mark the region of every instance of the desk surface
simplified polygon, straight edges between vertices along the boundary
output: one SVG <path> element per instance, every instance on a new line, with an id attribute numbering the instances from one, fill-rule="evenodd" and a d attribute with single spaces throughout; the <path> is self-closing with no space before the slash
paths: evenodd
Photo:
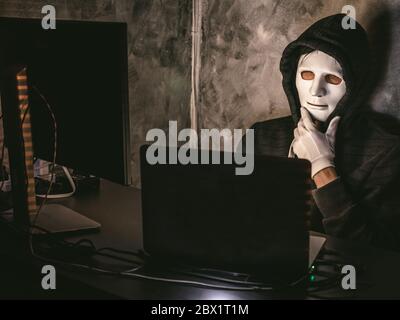
<path id="1" fill-rule="evenodd" d="M 142 248 L 141 207 L 140 190 L 129 187 L 125 187 L 102 180 L 99 192 L 91 194 L 79 195 L 57 202 L 73 209 L 101 223 L 101 233 L 84 235 L 84 237 L 93 241 L 97 247 L 111 247 L 126 250 L 134 251 Z M 246 299 L 291 298 L 287 293 L 251 292 L 209 289 L 144 280 L 83 272 L 62 270 L 63 276 L 79 282 L 115 297 L 133 299 Z M 354 291 L 350 293 L 341 289 L 325 292 L 323 296 L 335 298 L 336 297 L 373 298 L 377 299 L 390 298 L 400 298 L 400 253 L 388 251 L 364 245 L 327 237 L 325 248 L 337 251 L 350 263 L 354 261 L 363 266 L 362 272 L 357 272 L 357 283 L 361 284 L 367 282 L 368 286 L 361 285 Z M 83 237 L 70 237 L 71 240 L 78 239 Z"/>

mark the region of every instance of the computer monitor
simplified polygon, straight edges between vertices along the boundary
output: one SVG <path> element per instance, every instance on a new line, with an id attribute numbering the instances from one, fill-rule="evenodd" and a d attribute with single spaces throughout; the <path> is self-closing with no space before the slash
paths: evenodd
<path id="1" fill-rule="evenodd" d="M 28 209 L 28 202 L 32 201 L 32 195 L 27 189 L 32 176 L 27 174 L 30 169 L 23 166 L 21 153 L 26 152 L 21 137 L 24 127 L 21 120 L 18 100 L 17 79 L 22 69 L 26 75 L 28 100 L 30 117 L 32 128 L 33 156 L 53 162 L 54 152 L 54 128 L 53 113 L 57 127 L 57 164 L 110 180 L 122 184 L 130 184 L 130 143 L 127 68 L 127 42 L 126 23 L 58 21 L 56 30 L 43 30 L 39 19 L 0 18 L 0 42 L 1 99 L 4 118 L 5 140 L 8 144 L 9 149 L 14 208 L 14 221 L 23 225 L 34 224 L 50 232 L 64 232 L 99 229 L 100 224 L 64 207 L 53 204 L 44 206 L 39 213 Z"/>
<path id="2" fill-rule="evenodd" d="M 130 143 L 127 66 L 127 28 L 125 23 L 70 21 L 57 20 L 56 30 L 44 30 L 39 19 L 0 18 L 0 66 L 2 71 L 13 65 L 25 65 L 27 69 L 34 152 L 35 157 L 49 161 L 53 160 L 53 143 L 54 135 L 52 118 L 46 105 L 37 90 L 46 98 L 55 116 L 57 125 L 57 164 L 125 185 L 131 184 L 130 165 Z"/>

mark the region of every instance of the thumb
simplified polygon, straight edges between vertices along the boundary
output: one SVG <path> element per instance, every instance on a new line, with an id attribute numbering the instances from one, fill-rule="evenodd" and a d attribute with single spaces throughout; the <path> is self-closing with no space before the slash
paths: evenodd
<path id="1" fill-rule="evenodd" d="M 341 117 L 337 116 L 336 117 L 332 119 L 327 129 L 326 133 L 326 137 L 332 147 L 335 145 L 335 140 L 337 128 Z"/>
<path id="2" fill-rule="evenodd" d="M 307 128 L 305 129 L 311 130 L 309 131 L 315 130 L 315 126 L 313 122 L 310 114 L 306 108 L 302 107 L 301 106 L 300 112 L 301 110 L 301 119 L 303 120 L 304 126 Z"/>

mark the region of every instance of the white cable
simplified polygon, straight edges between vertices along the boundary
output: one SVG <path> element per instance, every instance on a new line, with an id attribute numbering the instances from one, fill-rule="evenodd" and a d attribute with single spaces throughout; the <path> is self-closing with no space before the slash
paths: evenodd
<path id="1" fill-rule="evenodd" d="M 158 281 L 171 283 L 178 284 L 183 284 L 196 286 L 200 286 L 208 288 L 216 289 L 231 290 L 251 291 L 260 290 L 272 290 L 275 288 L 271 287 L 266 287 L 248 286 L 250 287 L 230 286 L 218 285 L 210 284 L 202 282 L 185 280 L 166 278 L 160 277 L 148 276 L 140 274 L 121 272 L 121 275 L 127 276 L 131 276 L 137 278 L 142 278 L 142 279 Z"/>
<path id="2" fill-rule="evenodd" d="M 229 286 L 213 284 L 206 283 L 197 281 L 185 280 L 145 275 L 136 273 L 132 273 L 132 271 L 137 271 L 143 267 L 143 265 L 127 270 L 119 272 L 117 271 L 112 271 L 97 267 L 93 267 L 86 265 L 74 263 L 70 263 L 37 255 L 34 251 L 32 241 L 30 241 L 30 249 L 33 256 L 37 259 L 56 264 L 60 264 L 66 266 L 70 266 L 111 275 L 117 275 L 148 280 L 171 283 L 176 284 L 182 284 L 195 286 L 199 286 L 212 289 L 232 290 L 245 291 L 268 291 L 277 289 L 273 287 L 255 286 Z M 306 276 L 294 282 L 288 286 L 294 286 L 303 280 Z"/>
<path id="3" fill-rule="evenodd" d="M 120 275 L 128 277 L 157 281 L 178 284 L 183 284 L 195 286 L 199 286 L 213 289 L 234 290 L 248 291 L 263 290 L 273 290 L 274 288 L 270 287 L 266 287 L 250 286 L 246 287 L 234 286 L 229 286 L 210 284 L 202 282 L 169 278 L 160 277 L 143 275 L 144 274 L 130 273 L 131 269 L 120 272 L 108 270 L 96 267 L 91 267 L 87 265 L 66 262 L 40 256 L 35 253 L 33 247 L 32 242 L 30 242 L 30 247 L 32 255 L 37 259 L 56 264 L 61 264 L 65 266 L 70 266 L 98 272 L 111 275 Z M 142 266 L 138 267 L 132 270 L 139 270 Z"/>
<path id="4" fill-rule="evenodd" d="M 264 290 L 273 290 L 273 287 L 251 286 L 226 286 L 222 285 L 210 284 L 202 282 L 169 278 L 150 276 L 145 275 L 136 273 L 130 273 L 133 271 L 137 271 L 143 267 L 143 265 L 120 272 L 107 270 L 102 268 L 88 266 L 83 264 L 71 263 L 50 258 L 44 257 L 35 253 L 33 246 L 32 236 L 29 242 L 31 255 L 36 259 L 48 262 L 55 264 L 61 264 L 61 265 L 74 267 L 111 275 L 120 275 L 128 277 L 149 280 L 171 283 L 178 284 L 183 284 L 195 286 L 199 286 L 212 289 L 235 290 L 247 291 Z M 301 280 L 294 282 L 296 283 L 303 279 L 299 279 Z"/>
<path id="5" fill-rule="evenodd" d="M 48 200 L 49 199 L 58 199 L 70 197 L 74 194 L 76 190 L 76 186 L 67 168 L 63 166 L 61 166 L 69 182 L 71 187 L 72 187 L 72 191 L 68 193 L 60 194 L 47 195 Z M 45 194 L 36 194 L 36 196 L 41 198 L 45 198 L 46 196 Z"/>

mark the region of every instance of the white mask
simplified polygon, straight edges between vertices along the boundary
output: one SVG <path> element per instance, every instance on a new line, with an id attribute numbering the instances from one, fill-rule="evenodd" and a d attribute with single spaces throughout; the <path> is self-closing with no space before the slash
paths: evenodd
<path id="1" fill-rule="evenodd" d="M 346 85 L 343 79 L 343 73 L 340 64 L 332 57 L 321 51 L 314 51 L 310 53 L 302 55 L 299 60 L 296 76 L 296 86 L 301 106 L 307 109 L 314 119 L 325 122 L 329 116 L 334 110 L 346 91 Z"/>

